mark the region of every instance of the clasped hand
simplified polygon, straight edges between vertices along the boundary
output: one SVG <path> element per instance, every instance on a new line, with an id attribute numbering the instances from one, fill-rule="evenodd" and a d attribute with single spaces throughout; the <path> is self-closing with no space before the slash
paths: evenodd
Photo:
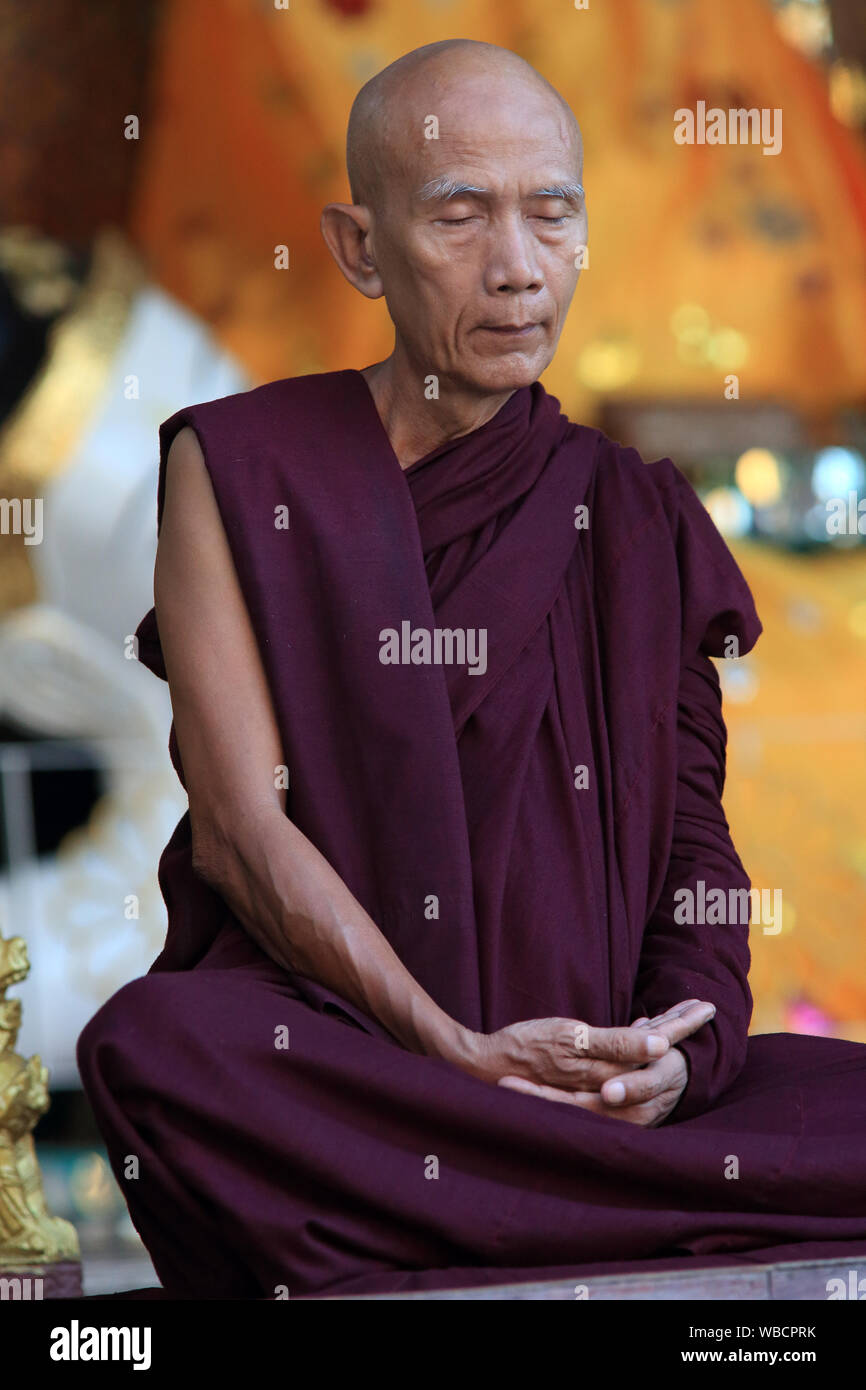
<path id="1" fill-rule="evenodd" d="M 688 1079 L 687 1061 L 676 1045 L 708 1022 L 715 1015 L 715 1006 L 708 1001 L 686 1000 L 652 1019 L 640 1018 L 627 1027 L 595 1028 L 575 1020 L 555 1018 L 518 1022 L 489 1035 L 476 1034 L 470 1069 L 490 1081 L 543 1098 L 574 1105 L 650 1128 L 662 1123 L 678 1103 Z"/>

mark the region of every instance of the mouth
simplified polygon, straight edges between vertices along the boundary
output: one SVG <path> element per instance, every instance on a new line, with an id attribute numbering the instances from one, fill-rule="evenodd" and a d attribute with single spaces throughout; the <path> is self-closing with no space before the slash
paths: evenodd
<path id="1" fill-rule="evenodd" d="M 525 338 L 541 330 L 541 324 L 537 323 L 522 324 L 480 325 L 481 331 L 502 337 L 517 338 Z"/>

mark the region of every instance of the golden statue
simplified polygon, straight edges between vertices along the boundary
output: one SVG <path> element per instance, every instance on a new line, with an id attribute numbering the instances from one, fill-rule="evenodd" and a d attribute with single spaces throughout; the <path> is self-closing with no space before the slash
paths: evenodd
<path id="1" fill-rule="evenodd" d="M 77 1233 L 71 1223 L 48 1214 L 31 1131 L 48 1108 L 47 1071 L 37 1055 L 26 1061 L 14 1051 L 21 1022 L 21 1000 L 5 998 L 6 989 L 24 980 L 30 970 L 23 938 L 0 938 L 0 1274 L 34 1271 L 49 1277 L 49 1266 L 80 1262 Z M 51 1279 L 46 1277 L 50 1295 Z"/>

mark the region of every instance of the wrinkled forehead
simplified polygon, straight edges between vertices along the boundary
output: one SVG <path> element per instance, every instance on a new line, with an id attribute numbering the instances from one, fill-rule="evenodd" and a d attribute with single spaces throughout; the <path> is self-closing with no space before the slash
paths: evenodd
<path id="1" fill-rule="evenodd" d="M 393 172 L 394 191 L 413 201 L 438 180 L 475 183 L 496 193 L 512 192 L 525 185 L 579 180 L 582 175 L 582 145 L 576 121 L 555 93 L 523 80 L 500 80 L 414 93 L 395 122 L 396 110 L 389 111 L 388 165 Z"/>

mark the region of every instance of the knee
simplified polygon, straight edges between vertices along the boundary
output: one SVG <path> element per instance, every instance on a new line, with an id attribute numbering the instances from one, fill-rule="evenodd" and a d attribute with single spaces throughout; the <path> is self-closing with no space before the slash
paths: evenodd
<path id="1" fill-rule="evenodd" d="M 103 1004 L 83 1028 L 76 1043 L 76 1060 L 85 1090 L 89 1090 L 92 1081 L 103 1073 L 108 1064 L 113 1073 L 126 1056 L 140 1053 L 149 1033 L 157 1024 L 161 980 L 156 976 L 145 975 L 124 985 Z"/>

